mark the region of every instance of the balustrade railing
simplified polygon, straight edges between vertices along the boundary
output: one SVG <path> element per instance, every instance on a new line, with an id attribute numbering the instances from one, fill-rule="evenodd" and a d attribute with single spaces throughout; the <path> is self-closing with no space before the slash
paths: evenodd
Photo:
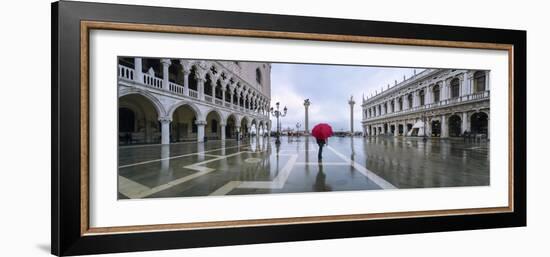
<path id="1" fill-rule="evenodd" d="M 399 115 L 425 110 L 441 107 L 454 104 L 459 103 L 477 100 L 489 98 L 490 92 L 488 91 L 482 91 L 484 92 L 479 92 L 471 94 L 453 98 L 442 100 L 438 102 L 417 106 L 411 108 L 398 111 L 394 112 L 386 113 L 379 115 L 368 117 L 367 120 L 382 118 L 388 118 L 393 117 Z"/>
<path id="2" fill-rule="evenodd" d="M 189 89 L 189 96 L 194 98 L 198 98 L 198 92 L 195 90 Z"/>
<path id="3" fill-rule="evenodd" d="M 118 65 L 118 75 L 119 79 L 131 81 L 139 82 L 145 86 L 158 89 L 163 89 L 163 79 L 144 73 L 142 74 L 141 78 L 137 77 L 136 78 L 137 74 L 134 69 L 122 65 Z M 204 102 L 212 103 L 246 113 L 257 115 L 262 115 L 267 116 L 267 115 L 251 109 L 228 102 L 224 102 L 222 99 L 214 98 L 208 95 L 204 95 Z M 199 94 L 197 90 L 189 89 L 185 90 L 185 87 L 176 83 L 169 82 L 167 86 L 168 87 L 168 91 L 181 96 L 187 97 L 187 96 L 195 99 L 199 99 Z"/>
<path id="4" fill-rule="evenodd" d="M 144 84 L 151 87 L 161 89 L 163 88 L 163 83 L 162 79 L 157 78 L 153 76 L 151 76 L 147 74 L 143 74 L 143 84 Z"/>
<path id="5" fill-rule="evenodd" d="M 129 68 L 122 65 L 118 65 L 118 73 L 119 77 L 125 79 L 130 80 L 134 80 L 134 69 Z"/>
<path id="6" fill-rule="evenodd" d="M 175 83 L 170 82 L 169 85 L 169 91 L 173 92 L 180 95 L 185 95 L 184 88 L 184 87 Z"/>

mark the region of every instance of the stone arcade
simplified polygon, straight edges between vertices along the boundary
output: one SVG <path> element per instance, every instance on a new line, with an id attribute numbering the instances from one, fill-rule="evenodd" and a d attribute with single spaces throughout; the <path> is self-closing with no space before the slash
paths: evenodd
<path id="1" fill-rule="evenodd" d="M 490 115 L 490 90 L 489 71 L 438 69 L 427 69 L 422 72 L 402 81 L 387 89 L 367 99 L 363 98 L 362 106 L 363 116 L 362 123 L 364 135 L 369 136 L 389 135 L 394 136 L 422 136 L 446 138 L 451 137 L 458 137 L 467 134 L 489 139 L 490 135 L 489 123 Z"/>
<path id="2" fill-rule="evenodd" d="M 119 144 L 167 144 L 175 142 L 188 141 L 202 142 L 206 139 L 224 140 L 229 138 L 248 137 L 253 130 L 256 135 L 261 135 L 270 130 L 269 110 L 270 102 L 270 75 L 271 65 L 267 63 L 220 61 L 205 61 L 178 59 L 138 58 L 119 58 L 118 64 L 119 130 Z"/>

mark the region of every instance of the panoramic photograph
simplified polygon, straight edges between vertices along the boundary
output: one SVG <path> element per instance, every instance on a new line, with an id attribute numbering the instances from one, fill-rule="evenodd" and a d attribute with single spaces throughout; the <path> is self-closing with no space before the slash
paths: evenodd
<path id="1" fill-rule="evenodd" d="M 118 119 L 118 199 L 125 199 L 324 192 L 490 186 L 490 83 L 488 70 L 447 69 L 411 67 L 389 67 L 294 63 L 285 63 L 120 56 L 117 63 Z"/>

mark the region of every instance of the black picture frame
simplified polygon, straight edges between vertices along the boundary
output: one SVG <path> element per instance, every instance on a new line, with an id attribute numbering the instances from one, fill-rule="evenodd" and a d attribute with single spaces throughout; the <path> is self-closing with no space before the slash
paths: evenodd
<path id="1" fill-rule="evenodd" d="M 57 255 L 75 255 L 216 246 L 356 237 L 495 228 L 526 226 L 526 31 L 403 23 L 295 16 L 155 7 L 64 1 L 52 3 L 52 35 L 51 39 L 52 51 L 52 129 L 51 196 L 52 200 L 51 217 L 51 253 Z M 134 232 L 90 235 L 82 234 L 81 221 L 82 204 L 81 199 L 81 105 L 81 24 L 83 20 L 93 21 L 234 29 L 360 36 L 423 40 L 431 40 L 509 44 L 513 46 L 513 122 L 510 126 L 513 130 L 513 194 L 514 208 L 511 212 L 382 219 L 261 226 L 232 227 L 149 232 Z"/>

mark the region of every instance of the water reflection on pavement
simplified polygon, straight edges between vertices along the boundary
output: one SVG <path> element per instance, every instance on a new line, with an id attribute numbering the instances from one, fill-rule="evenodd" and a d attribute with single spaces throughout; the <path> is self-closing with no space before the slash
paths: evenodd
<path id="1" fill-rule="evenodd" d="M 182 143 L 167 145 L 138 145 L 119 148 L 118 196 L 122 199 L 129 198 L 179 197 L 198 196 L 338 191 L 407 188 L 449 187 L 464 186 L 489 186 L 489 142 L 464 142 L 460 140 L 445 140 L 433 139 L 423 142 L 421 138 L 382 137 L 374 138 L 329 138 L 327 149 L 323 149 L 323 161 L 317 161 L 318 148 L 313 138 L 283 138 L 280 146 L 275 145 L 273 138 L 253 138 L 245 143 L 236 140 Z"/>

